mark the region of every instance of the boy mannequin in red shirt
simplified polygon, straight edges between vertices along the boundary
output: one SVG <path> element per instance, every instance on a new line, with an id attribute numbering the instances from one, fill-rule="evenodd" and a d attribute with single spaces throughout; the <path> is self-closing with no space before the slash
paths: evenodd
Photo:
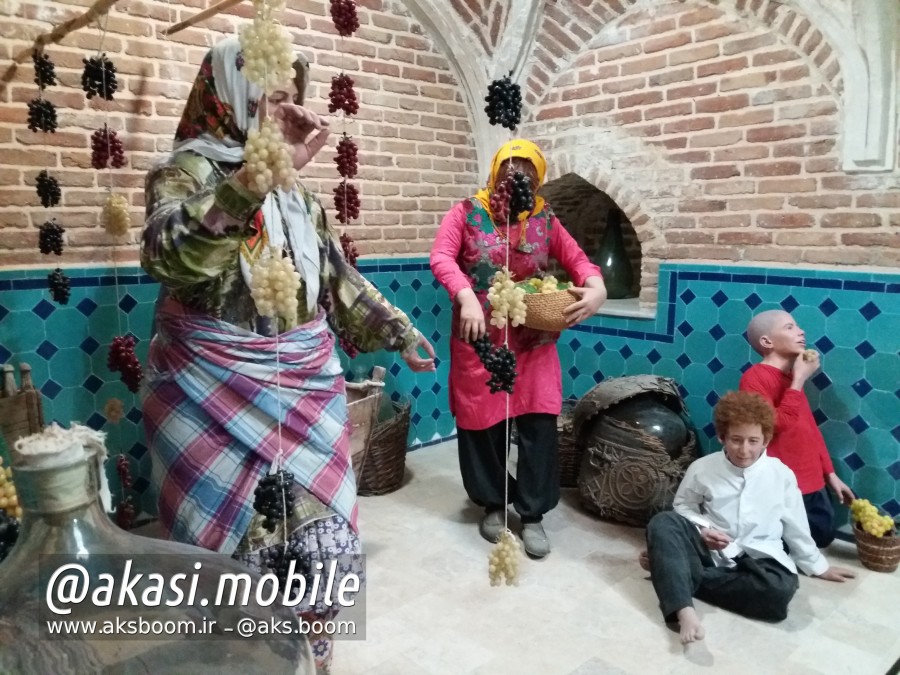
<path id="1" fill-rule="evenodd" d="M 748 325 L 747 336 L 752 348 L 764 358 L 745 372 L 740 381 L 740 390 L 759 393 L 774 406 L 777 415 L 774 436 L 768 446 L 768 454 L 779 459 L 795 473 L 802 494 L 813 539 L 821 549 L 834 540 L 833 508 L 825 485 L 832 489 L 840 503 L 849 505 L 854 497 L 852 490 L 837 476 L 823 438 L 818 428 L 803 389 L 804 384 L 820 367 L 819 354 L 806 348 L 805 334 L 790 314 L 782 310 L 769 310 L 756 315 Z"/>

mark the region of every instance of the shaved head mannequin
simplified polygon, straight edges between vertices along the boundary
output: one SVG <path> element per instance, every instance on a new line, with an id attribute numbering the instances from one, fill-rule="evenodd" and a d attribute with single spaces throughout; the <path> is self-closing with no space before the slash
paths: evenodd
<path id="1" fill-rule="evenodd" d="M 793 320 L 791 315 L 782 310 L 769 310 L 760 313 L 753 317 L 747 328 L 748 341 L 754 350 L 761 355 L 766 356 L 766 351 L 760 340 L 765 336 L 770 336 L 776 326 L 780 322 Z"/>

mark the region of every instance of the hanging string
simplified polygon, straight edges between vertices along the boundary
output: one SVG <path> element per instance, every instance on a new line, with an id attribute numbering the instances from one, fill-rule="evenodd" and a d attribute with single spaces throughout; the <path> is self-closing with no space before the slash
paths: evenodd
<path id="1" fill-rule="evenodd" d="M 508 390 L 505 394 L 505 428 L 506 460 L 503 470 L 504 492 L 504 529 L 508 529 L 508 506 L 509 472 L 511 449 L 510 406 L 512 395 Z M 507 215 L 505 245 L 505 267 L 511 280 L 512 274 L 510 269 L 511 227 L 511 209 L 507 208 Z M 507 321 L 504 327 L 504 345 L 508 350 L 510 324 L 507 316 Z M 512 144 L 510 144 L 507 162 L 507 174 L 511 168 L 513 156 Z M 515 136 L 510 130 L 510 141 Z"/>
<path id="2" fill-rule="evenodd" d="M 112 158 L 110 126 L 110 116 L 108 103 L 104 107 L 105 141 L 106 147 L 108 184 L 107 189 L 107 201 L 112 195 L 113 187 Z M 117 259 L 117 246 L 114 238 L 112 248 L 112 256 L 116 305 L 117 307 L 121 301 Z M 100 59 L 102 52 L 102 46 L 107 32 L 109 13 L 103 15 L 103 24 L 98 17 L 97 24 L 100 35 L 96 57 Z M 123 330 L 121 312 L 116 312 L 117 322 L 117 335 L 123 335 Z M 107 70 L 104 66 L 101 70 L 101 77 L 103 89 L 107 92 Z"/>

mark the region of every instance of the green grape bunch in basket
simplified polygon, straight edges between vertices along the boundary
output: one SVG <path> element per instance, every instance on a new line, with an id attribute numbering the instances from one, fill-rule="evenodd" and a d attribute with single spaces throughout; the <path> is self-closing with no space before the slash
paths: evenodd
<path id="1" fill-rule="evenodd" d="M 878 508 L 872 504 L 866 499 L 856 499 L 852 501 L 850 508 L 853 521 L 859 524 L 864 531 L 873 536 L 880 538 L 886 535 L 895 535 L 897 530 L 897 524 L 891 516 L 880 514 Z"/>

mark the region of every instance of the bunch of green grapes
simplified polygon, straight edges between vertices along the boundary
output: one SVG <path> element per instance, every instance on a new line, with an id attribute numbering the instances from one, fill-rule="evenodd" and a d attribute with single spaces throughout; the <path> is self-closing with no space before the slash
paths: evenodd
<path id="1" fill-rule="evenodd" d="M 19 503 L 15 486 L 12 479 L 12 471 L 11 467 L 3 467 L 3 458 L 0 456 L 0 509 L 4 510 L 11 517 L 22 518 L 22 509 Z"/>
<path id="2" fill-rule="evenodd" d="M 520 546 L 514 535 L 508 529 L 501 533 L 500 540 L 492 550 L 489 557 L 489 575 L 491 586 L 499 586 L 505 580 L 506 585 L 518 585 L 519 554 Z"/>
<path id="3" fill-rule="evenodd" d="M 490 323 L 501 329 L 511 322 L 514 327 L 525 324 L 526 308 L 524 301 L 525 291 L 513 282 L 509 270 L 505 267 L 494 275 L 491 286 L 488 292 L 488 299 L 492 308 L 492 316 Z"/>
<path id="4" fill-rule="evenodd" d="M 883 515 L 879 514 L 878 509 L 866 499 L 854 499 L 851 504 L 851 515 L 854 520 L 859 522 L 864 531 L 874 536 L 879 538 L 895 529 L 896 525 L 893 519 L 888 515 Z"/>
<path id="5" fill-rule="evenodd" d="M 561 290 L 565 290 L 571 286 L 571 283 L 561 283 L 553 275 L 544 277 L 534 277 L 525 282 L 526 288 L 526 292 L 531 293 L 552 293 Z"/>
<path id="6" fill-rule="evenodd" d="M 298 295 L 301 277 L 295 268 L 292 259 L 273 247 L 256 262 L 251 269 L 250 290 L 260 316 L 277 317 L 284 319 L 288 327 L 296 326 L 298 314 Z"/>

